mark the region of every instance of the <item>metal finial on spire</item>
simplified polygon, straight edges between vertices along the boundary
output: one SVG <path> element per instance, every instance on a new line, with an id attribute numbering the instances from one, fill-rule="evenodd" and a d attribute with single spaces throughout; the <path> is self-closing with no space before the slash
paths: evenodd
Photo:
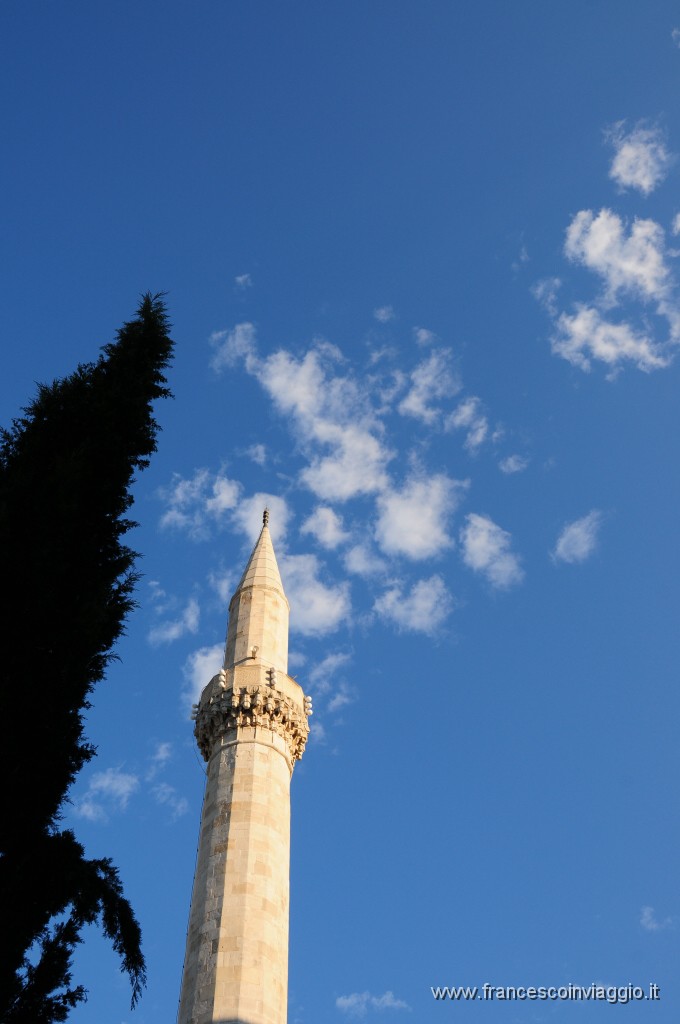
<path id="1" fill-rule="evenodd" d="M 268 526 L 269 518 L 269 511 L 268 507 L 265 507 L 263 514 L 263 527 Z"/>

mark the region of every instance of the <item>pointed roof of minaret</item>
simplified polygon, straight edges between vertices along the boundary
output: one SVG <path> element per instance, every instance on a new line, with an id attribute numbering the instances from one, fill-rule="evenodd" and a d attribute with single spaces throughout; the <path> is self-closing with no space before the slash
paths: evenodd
<path id="1" fill-rule="evenodd" d="M 269 518 L 269 512 L 266 508 L 263 515 L 263 524 L 260 534 L 235 593 L 234 597 L 243 589 L 255 586 L 262 586 L 279 590 L 285 599 L 285 594 L 273 546 L 268 524 Z"/>

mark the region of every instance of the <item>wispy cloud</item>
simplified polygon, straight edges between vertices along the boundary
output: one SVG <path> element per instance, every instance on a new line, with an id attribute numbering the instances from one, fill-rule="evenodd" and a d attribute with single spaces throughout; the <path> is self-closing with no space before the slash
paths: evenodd
<path id="1" fill-rule="evenodd" d="M 182 700 L 188 714 L 192 704 L 198 701 L 202 691 L 211 679 L 219 672 L 223 665 L 225 648 L 223 643 L 202 647 L 192 652 L 186 659 L 182 669 L 184 680 L 184 686 L 182 692 Z"/>
<path id="2" fill-rule="evenodd" d="M 150 763 L 145 777 L 147 782 L 152 781 L 165 767 L 172 755 L 172 743 L 165 741 L 157 744 L 154 754 L 150 757 Z"/>
<path id="3" fill-rule="evenodd" d="M 341 683 L 336 691 L 328 702 L 327 708 L 330 713 L 337 712 L 343 707 L 354 702 L 356 698 L 345 683 Z"/>
<path id="4" fill-rule="evenodd" d="M 255 343 L 256 333 L 255 325 L 248 321 L 237 324 L 232 330 L 225 330 L 214 332 L 209 336 L 209 344 L 216 350 L 210 362 L 211 367 L 216 373 L 220 373 L 225 369 L 236 364 L 240 358 L 249 358 Z"/>
<path id="5" fill-rule="evenodd" d="M 430 330 L 422 327 L 415 327 L 413 330 L 414 339 L 417 345 L 424 347 L 435 343 L 439 341 L 438 336 Z"/>
<path id="6" fill-rule="evenodd" d="M 499 461 L 499 468 L 505 475 L 510 475 L 522 472 L 529 466 L 529 458 L 518 454 L 512 454 Z"/>
<path id="7" fill-rule="evenodd" d="M 551 317 L 556 317 L 559 313 L 557 301 L 557 297 L 562 284 L 561 278 L 556 277 L 548 277 L 537 281 L 531 286 L 530 290 L 534 297 Z"/>
<path id="8" fill-rule="evenodd" d="M 309 723 L 310 728 L 310 732 L 309 736 L 310 742 L 321 745 L 325 744 L 327 740 L 327 736 L 325 728 L 321 722 L 317 719 L 315 719 Z"/>
<path id="9" fill-rule="evenodd" d="M 230 479 L 222 472 L 214 474 L 204 468 L 195 471 L 192 478 L 184 478 L 175 473 L 170 486 L 159 490 L 159 496 L 166 506 L 160 520 L 161 528 L 183 531 L 193 540 L 200 541 L 210 538 L 212 526 L 222 527 L 227 526 L 244 534 L 253 544 L 261 529 L 263 511 L 267 506 L 270 511 L 270 531 L 275 542 L 279 542 L 285 537 L 292 512 L 283 496 L 266 492 L 259 492 L 246 497 L 240 482 Z"/>
<path id="10" fill-rule="evenodd" d="M 609 177 L 623 189 L 634 188 L 647 196 L 664 180 L 673 161 L 673 157 L 668 150 L 664 134 L 659 128 L 640 121 L 627 132 L 625 121 L 619 121 L 605 131 L 605 138 L 614 147 L 614 157 L 610 166 Z"/>
<path id="11" fill-rule="evenodd" d="M 583 517 L 565 525 L 558 538 L 553 553 L 553 560 L 569 563 L 577 563 L 585 561 L 594 551 L 597 545 L 598 535 L 603 518 L 600 510 L 594 509 Z"/>
<path id="12" fill-rule="evenodd" d="M 327 655 L 310 670 L 307 677 L 311 686 L 317 694 L 321 695 L 325 694 L 332 688 L 333 682 L 338 672 L 349 663 L 351 657 L 348 652 L 332 652 Z"/>
<path id="13" fill-rule="evenodd" d="M 195 634 L 198 629 L 200 617 L 200 607 L 198 601 L 192 596 L 178 618 L 160 623 L 150 629 L 147 637 L 150 644 L 155 647 L 166 643 L 170 643 L 188 634 Z"/>
<path id="14" fill-rule="evenodd" d="M 451 352 L 446 349 L 435 349 L 426 360 L 419 363 L 410 374 L 410 388 L 398 407 L 400 414 L 416 418 L 429 425 L 435 422 L 441 415 L 441 411 L 434 403 L 442 399 L 455 395 L 461 388 L 461 384 L 451 367 Z"/>
<path id="15" fill-rule="evenodd" d="M 248 272 L 237 276 L 234 279 L 235 288 L 239 291 L 244 291 L 253 286 L 253 281 L 251 276 Z"/>
<path id="16" fill-rule="evenodd" d="M 453 609 L 453 600 L 441 576 L 435 574 L 429 578 L 420 580 L 413 585 L 410 591 L 405 591 L 400 583 L 393 583 L 374 603 L 374 609 L 380 617 L 396 626 L 400 631 L 411 632 L 421 632 L 427 635 L 433 635 L 437 633 Z"/>
<path id="17" fill-rule="evenodd" d="M 97 772 L 90 778 L 87 790 L 83 797 L 76 801 L 74 807 L 77 815 L 93 822 L 108 822 L 110 814 L 123 811 L 127 808 L 130 798 L 140 787 L 139 777 L 135 774 L 114 768 L 110 768 L 102 772 Z"/>
<path id="18" fill-rule="evenodd" d="M 375 996 L 367 991 L 360 993 L 355 993 L 345 996 L 341 996 L 336 999 L 336 1008 L 350 1016 L 361 1018 L 365 1016 L 369 1010 L 383 1011 L 388 1010 L 411 1010 L 410 1006 L 406 1002 L 395 997 L 392 991 L 386 991 L 382 996 Z"/>
<path id="19" fill-rule="evenodd" d="M 483 574 L 492 586 L 499 589 L 506 589 L 521 582 L 524 576 L 518 556 L 511 551 L 512 536 L 487 516 L 476 514 L 469 514 L 460 535 L 463 559 L 466 565 L 475 571 Z"/>
<path id="20" fill-rule="evenodd" d="M 157 803 L 168 807 L 171 812 L 172 820 L 176 820 L 185 814 L 189 809 L 189 804 L 186 798 L 178 794 L 177 790 L 172 786 L 164 782 L 161 782 L 152 787 L 151 793 Z"/>
<path id="21" fill-rule="evenodd" d="M 487 417 L 483 412 L 480 399 L 476 396 L 470 396 L 461 402 L 457 407 L 447 418 L 445 422 L 446 429 L 466 429 L 465 447 L 472 453 L 476 453 L 487 438 L 489 433 L 489 425 Z"/>
<path id="22" fill-rule="evenodd" d="M 376 320 L 381 323 L 386 323 L 395 319 L 396 313 L 391 305 L 384 305 L 374 309 L 373 315 Z"/>
<path id="23" fill-rule="evenodd" d="M 345 501 L 357 495 L 374 493 L 386 484 L 386 466 L 392 455 L 382 442 L 383 428 L 371 403 L 370 394 L 351 372 L 338 372 L 342 357 L 338 349 L 326 342 L 317 342 L 301 359 L 282 349 L 262 359 L 257 353 L 255 331 L 252 324 L 242 324 L 230 331 L 219 332 L 212 337 L 221 339 L 212 365 L 222 368 L 242 359 L 245 371 L 255 376 L 281 413 L 293 419 L 297 441 L 308 452 L 308 463 L 301 473 L 301 482 L 321 499 L 327 501 Z"/>
<path id="24" fill-rule="evenodd" d="M 668 917 L 662 920 L 657 919 L 653 906 L 642 906 L 640 914 L 640 925 L 644 930 L 654 932 L 672 927 L 673 923 L 672 918 Z"/>
<path id="25" fill-rule="evenodd" d="M 160 489 L 159 496 L 167 508 L 160 519 L 161 529 L 176 529 L 185 532 L 194 540 L 205 540 L 210 534 L 210 526 L 224 521 L 225 515 L 236 507 L 242 491 L 241 483 L 230 479 L 221 472 L 214 474 L 204 467 L 195 471 L 192 477 L 184 478 L 179 474 L 175 473 L 169 486 Z"/>
<path id="26" fill-rule="evenodd" d="M 259 443 L 251 446 L 246 450 L 246 453 L 249 458 L 258 465 L 263 466 L 267 463 L 267 451 L 264 444 Z"/>

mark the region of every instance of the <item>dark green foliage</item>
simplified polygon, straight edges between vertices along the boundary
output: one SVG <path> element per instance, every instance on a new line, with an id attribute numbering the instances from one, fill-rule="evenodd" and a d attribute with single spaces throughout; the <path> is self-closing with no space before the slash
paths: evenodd
<path id="1" fill-rule="evenodd" d="M 95 754 L 83 734 L 83 718 L 92 689 L 102 677 L 133 601 L 135 553 L 121 541 L 133 524 L 125 515 L 133 502 L 129 490 L 135 471 L 145 467 L 156 448 L 157 425 L 152 414 L 152 401 L 169 395 L 164 374 L 172 353 L 168 322 L 161 297 L 146 295 L 134 320 L 124 326 L 96 363 L 80 366 L 70 377 L 39 387 L 37 398 L 0 440 L 0 581 L 4 595 L 0 626 L 0 925 L 0 1023 L 60 1021 L 85 994 L 81 987 L 70 988 L 70 957 L 83 925 L 99 919 L 133 984 L 133 1005 L 145 979 L 139 927 L 123 894 L 118 874 L 108 860 L 88 860 L 71 832 L 58 830 L 60 810 L 76 774 Z"/>

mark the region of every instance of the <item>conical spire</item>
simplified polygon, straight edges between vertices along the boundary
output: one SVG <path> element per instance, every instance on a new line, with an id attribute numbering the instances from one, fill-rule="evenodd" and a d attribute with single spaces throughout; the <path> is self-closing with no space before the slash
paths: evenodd
<path id="1" fill-rule="evenodd" d="M 229 604 L 229 619 L 224 668 L 228 669 L 246 660 L 263 663 L 287 673 L 289 605 L 284 591 L 268 525 L 269 513 L 265 508 L 262 529 L 238 586 Z"/>
<path id="2" fill-rule="evenodd" d="M 269 510 L 265 509 L 263 515 L 263 524 L 260 534 L 232 600 L 237 596 L 238 592 L 247 587 L 259 585 L 271 587 L 278 590 L 285 597 L 284 591 L 268 525 L 269 517 Z"/>

